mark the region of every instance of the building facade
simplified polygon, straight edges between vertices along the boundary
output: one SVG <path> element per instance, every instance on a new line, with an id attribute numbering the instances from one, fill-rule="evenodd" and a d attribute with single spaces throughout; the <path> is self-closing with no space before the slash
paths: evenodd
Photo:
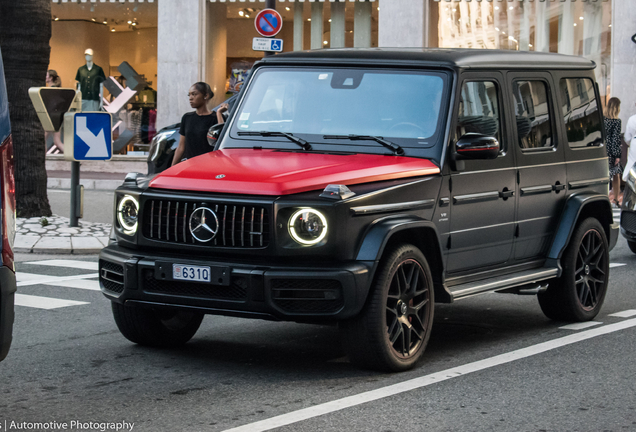
<path id="1" fill-rule="evenodd" d="M 623 125 L 628 116 L 636 113 L 636 86 L 633 79 L 636 65 L 636 11 L 631 0 L 292 0 L 277 0 L 276 7 L 283 17 L 283 29 L 278 36 L 284 40 L 284 51 L 344 47 L 455 47 L 541 51 L 583 56 L 597 63 L 596 75 L 604 103 L 612 96 L 621 97 Z M 117 66 L 125 60 L 146 79 L 156 93 L 156 129 L 175 123 L 190 109 L 186 94 L 191 84 L 198 81 L 207 81 L 215 91 L 214 105 L 225 99 L 228 90 L 237 90 L 236 78 L 263 54 L 251 49 L 252 38 L 258 36 L 254 26 L 254 16 L 266 6 L 263 0 L 52 0 L 53 27 L 51 68 L 57 70 L 66 86 L 73 86 L 76 69 L 83 64 L 83 52 L 87 47 L 95 50 L 95 62 L 103 67 L 107 75 L 118 76 Z"/>

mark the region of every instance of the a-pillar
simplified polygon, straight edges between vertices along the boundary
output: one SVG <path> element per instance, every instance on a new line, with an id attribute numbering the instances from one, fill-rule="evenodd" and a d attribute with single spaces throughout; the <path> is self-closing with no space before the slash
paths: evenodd
<path id="1" fill-rule="evenodd" d="M 293 43 L 293 51 L 302 51 L 304 48 L 304 18 L 303 16 L 304 2 L 296 2 L 294 6 L 294 20 Z"/>
<path id="2" fill-rule="evenodd" d="M 345 48 L 345 4 L 344 0 L 340 1 L 337 0 L 331 4 L 331 17 L 330 36 L 331 34 L 330 45 L 331 48 Z"/>
<path id="3" fill-rule="evenodd" d="M 354 7 L 354 47 L 368 48 L 371 47 L 371 29 L 372 3 L 368 1 L 364 1 L 356 0 Z"/>
<path id="4" fill-rule="evenodd" d="M 621 108 L 620 117 L 622 121 L 623 132 L 630 116 L 636 114 L 636 82 L 635 78 L 636 62 L 636 44 L 631 40 L 635 32 L 634 25 L 636 21 L 636 10 L 632 2 L 620 1 L 613 2 L 611 37 L 612 44 L 611 61 L 611 96 L 621 98 Z"/>
<path id="5" fill-rule="evenodd" d="M 207 35 L 206 46 L 204 52 L 204 58 L 206 66 L 205 73 L 206 81 L 211 87 L 215 95 L 209 104 L 210 108 L 214 107 L 221 103 L 225 100 L 225 90 L 227 67 L 227 7 L 225 3 L 215 3 L 207 2 Z"/>
<path id="6" fill-rule="evenodd" d="M 189 87 L 196 82 L 201 81 L 204 76 L 204 60 L 206 8 L 207 2 L 203 0 L 160 0 L 158 4 L 157 71 L 157 129 L 179 122 L 184 113 L 192 110 L 186 97 Z"/>
<path id="7" fill-rule="evenodd" d="M 312 2 L 311 5 L 311 43 L 310 45 L 311 49 L 319 49 L 323 47 L 323 2 Z"/>
<path id="8" fill-rule="evenodd" d="M 425 47 L 429 46 L 429 40 L 428 36 L 429 30 L 429 0 L 391 0 L 380 2 L 378 30 L 378 46 L 383 47 Z M 369 6 L 369 45 L 370 47 L 370 21 L 371 9 Z M 439 7 L 436 2 L 433 7 Z M 358 32 L 356 27 L 355 36 Z"/>

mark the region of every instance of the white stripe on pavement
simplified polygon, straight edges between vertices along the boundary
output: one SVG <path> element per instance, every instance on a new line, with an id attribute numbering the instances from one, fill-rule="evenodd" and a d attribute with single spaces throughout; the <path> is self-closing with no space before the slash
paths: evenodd
<path id="1" fill-rule="evenodd" d="M 58 267 L 63 267 L 79 269 L 94 270 L 98 270 L 98 262 L 90 262 L 74 260 L 65 260 L 57 259 L 55 260 L 47 260 L 27 262 L 23 264 L 44 265 Z"/>
<path id="2" fill-rule="evenodd" d="M 16 275 L 17 282 L 17 286 L 25 286 L 42 284 L 51 285 L 56 285 L 60 282 L 72 280 L 85 279 L 95 278 L 99 276 L 99 273 L 94 273 L 82 275 L 78 275 L 61 277 L 42 275 L 37 275 L 29 273 L 17 272 Z M 37 278 L 33 276 L 38 276 Z"/>
<path id="3" fill-rule="evenodd" d="M 49 310 L 52 309 L 85 304 L 90 304 L 87 302 L 76 301 L 37 296 L 19 294 L 15 294 L 15 305 Z"/>
<path id="4" fill-rule="evenodd" d="M 623 311 L 608 315 L 609 316 L 613 317 L 628 318 L 634 316 L 636 316 L 636 310 L 626 310 L 624 311 Z"/>
<path id="5" fill-rule="evenodd" d="M 256 432 L 265 431 L 299 422 L 359 405 L 427 386 L 447 380 L 533 356 L 599 336 L 608 334 L 636 326 L 636 318 L 618 323 L 603 326 L 534 345 L 524 348 L 460 366 L 363 393 L 302 409 L 285 414 L 226 430 L 225 432 Z"/>
<path id="6" fill-rule="evenodd" d="M 583 329 L 593 327 L 602 324 L 602 322 L 590 321 L 586 322 L 575 323 L 559 327 L 560 329 L 573 330 L 581 330 Z"/>
<path id="7" fill-rule="evenodd" d="M 610 263 L 609 266 L 609 268 L 612 268 L 624 266 L 627 264 L 624 263 Z"/>

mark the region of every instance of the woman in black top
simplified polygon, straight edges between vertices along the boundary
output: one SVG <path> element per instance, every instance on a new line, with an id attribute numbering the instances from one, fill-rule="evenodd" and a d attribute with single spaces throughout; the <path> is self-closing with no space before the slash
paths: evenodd
<path id="1" fill-rule="evenodd" d="M 608 101 L 604 121 L 604 126 L 606 134 L 606 146 L 609 164 L 609 172 L 612 184 L 613 199 L 613 203 L 620 207 L 620 196 L 620 177 L 622 173 L 622 168 L 620 163 L 621 155 L 621 121 L 618 117 L 620 110 L 620 99 L 613 97 Z"/>
<path id="2" fill-rule="evenodd" d="M 182 118 L 179 132 L 181 136 L 180 141 L 173 157 L 172 165 L 176 164 L 184 159 L 188 159 L 208 152 L 212 150 L 207 139 L 207 134 L 210 127 L 216 124 L 224 123 L 224 119 L 222 113 L 228 109 L 228 104 L 222 104 L 215 114 L 210 111 L 207 105 L 209 101 L 214 95 L 209 85 L 202 82 L 198 82 L 191 87 L 188 94 L 191 107 L 195 109 L 196 111 L 185 114 Z"/>

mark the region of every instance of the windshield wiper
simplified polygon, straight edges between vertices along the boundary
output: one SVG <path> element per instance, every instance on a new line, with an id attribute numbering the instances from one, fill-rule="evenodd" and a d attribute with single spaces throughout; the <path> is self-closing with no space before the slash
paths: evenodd
<path id="1" fill-rule="evenodd" d="M 324 135 L 322 139 L 332 139 L 337 140 L 341 139 L 358 140 L 370 140 L 375 141 L 387 148 L 391 150 L 397 155 L 401 156 L 405 154 L 403 148 L 396 144 L 390 141 L 386 140 L 382 137 L 378 136 L 358 135 L 351 134 L 349 135 Z"/>
<path id="2" fill-rule="evenodd" d="M 275 137 L 284 137 L 295 143 L 307 151 L 312 150 L 311 146 L 308 142 L 301 138 L 297 137 L 290 133 L 281 132 L 273 131 L 239 131 L 238 134 L 240 136 L 252 136 Z"/>

